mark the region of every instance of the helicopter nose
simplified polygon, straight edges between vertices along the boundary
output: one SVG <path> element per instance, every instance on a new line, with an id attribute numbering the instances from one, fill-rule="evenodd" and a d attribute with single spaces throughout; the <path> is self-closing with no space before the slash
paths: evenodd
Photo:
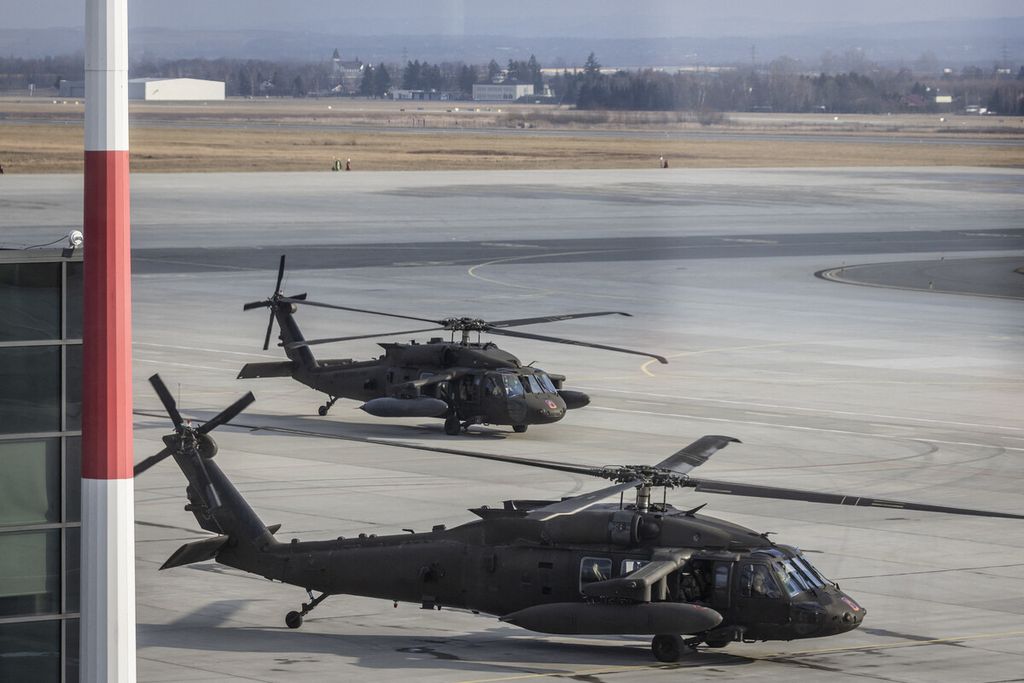
<path id="1" fill-rule="evenodd" d="M 556 397 L 545 397 L 534 404 L 534 412 L 538 422 L 543 423 L 555 422 L 564 417 L 566 410 L 564 402 Z"/>
<path id="2" fill-rule="evenodd" d="M 841 593 L 838 600 L 833 603 L 827 613 L 827 620 L 823 627 L 831 633 L 836 634 L 850 631 L 860 626 L 866 614 L 866 610 L 851 598 Z"/>

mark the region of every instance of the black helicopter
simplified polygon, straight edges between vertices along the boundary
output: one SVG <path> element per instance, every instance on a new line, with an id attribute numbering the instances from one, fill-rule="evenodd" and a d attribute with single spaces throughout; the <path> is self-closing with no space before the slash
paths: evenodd
<path id="1" fill-rule="evenodd" d="M 796 548 L 772 542 L 767 535 L 699 513 L 703 505 L 685 511 L 651 500 L 652 488 L 691 488 L 701 492 L 836 504 L 1021 519 L 1020 515 L 691 478 L 688 473 L 736 438 L 706 435 L 654 466 L 591 467 L 422 446 L 407 447 L 607 478 L 615 485 L 559 501 L 506 501 L 502 508 L 472 508 L 481 519 L 449 529 L 437 524 L 430 532 L 327 540 L 280 542 L 274 537 L 281 525 L 266 526 L 213 461 L 217 448 L 208 432 L 234 418 L 254 400 L 251 392 L 199 428 L 184 421 L 158 374 L 150 379 L 176 429 L 163 439 L 167 447 L 135 466 L 135 476 L 171 455 L 188 480 L 187 507 L 202 528 L 218 535 L 181 546 L 160 568 L 165 569 L 209 560 L 306 589 L 310 601 L 285 616 L 287 627 L 300 628 L 304 617 L 330 595 L 347 594 L 420 604 L 423 609 L 459 608 L 498 616 L 501 621 L 535 631 L 554 634 L 652 635 L 652 652 L 659 661 L 676 662 L 689 646 L 723 647 L 733 641 L 786 640 L 836 635 L 859 627 L 867 611 L 825 577 Z M 636 500 L 627 505 L 620 496 L 635 488 Z M 618 493 L 620 504 L 600 503 Z"/>
<path id="2" fill-rule="evenodd" d="M 567 410 L 586 406 L 590 399 L 585 393 L 562 389 L 565 378 L 521 363 L 518 358 L 489 342 L 480 343 L 481 332 L 492 334 L 581 346 L 646 356 L 668 363 L 662 356 L 627 349 L 509 330 L 513 327 L 596 316 L 630 314 L 612 311 L 546 316 L 489 322 L 467 317 L 434 320 L 310 301 L 305 295 L 283 296 L 281 289 L 286 259 L 281 255 L 274 294 L 267 300 L 247 303 L 243 310 L 266 307 L 271 310 L 263 348 L 268 350 L 275 319 L 279 324 L 281 342 L 289 361 L 245 364 L 237 378 L 290 377 L 329 396 L 327 402 L 318 408 L 323 417 L 340 397 L 364 401 L 360 409 L 379 417 L 443 417 L 446 434 L 456 435 L 474 424 L 511 425 L 516 433 L 525 432 L 530 424 L 550 424 L 563 418 Z M 312 340 L 304 340 L 293 315 L 299 305 L 357 312 L 429 323 L 430 328 Z M 437 331 L 451 331 L 450 341 L 436 336 L 426 343 L 380 343 L 386 354 L 366 362 L 343 359 L 316 360 L 309 347 L 318 344 Z M 474 332 L 478 334 L 476 343 L 469 339 Z"/>

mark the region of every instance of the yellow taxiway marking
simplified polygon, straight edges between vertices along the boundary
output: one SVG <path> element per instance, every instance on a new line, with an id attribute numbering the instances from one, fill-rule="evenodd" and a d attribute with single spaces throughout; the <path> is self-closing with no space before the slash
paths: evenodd
<path id="1" fill-rule="evenodd" d="M 713 348 L 682 352 L 667 356 L 667 358 L 677 358 L 696 355 L 734 351 L 739 351 L 755 349 L 772 348 L 791 346 L 819 344 L 823 342 L 811 341 L 800 341 L 798 342 L 782 342 L 752 345 Z M 640 367 L 642 372 L 648 376 L 655 377 L 656 375 L 648 370 L 652 363 L 657 362 L 654 358 L 643 363 Z"/>

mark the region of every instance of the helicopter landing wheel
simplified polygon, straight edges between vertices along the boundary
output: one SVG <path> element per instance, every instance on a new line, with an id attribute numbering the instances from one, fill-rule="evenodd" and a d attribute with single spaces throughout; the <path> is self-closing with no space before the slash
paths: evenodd
<path id="1" fill-rule="evenodd" d="M 523 433 L 527 431 L 529 425 L 521 424 L 513 425 L 513 431 L 516 433 Z"/>
<path id="2" fill-rule="evenodd" d="M 447 435 L 456 436 L 460 434 L 462 430 L 462 426 L 457 416 L 449 416 L 445 421 L 444 426 L 444 430 Z"/>
<path id="3" fill-rule="evenodd" d="M 295 629 L 299 628 L 303 622 L 303 617 L 314 609 L 324 600 L 330 595 L 322 592 L 320 596 L 314 598 L 311 590 L 307 588 L 307 593 L 310 598 L 310 602 L 302 604 L 302 611 L 291 611 L 286 614 L 285 621 L 288 628 Z"/>
<path id="4" fill-rule="evenodd" d="M 705 645 L 710 648 L 723 648 L 730 644 L 734 640 L 730 637 L 720 636 L 704 640 Z"/>
<path id="5" fill-rule="evenodd" d="M 655 636 L 652 640 L 651 646 L 652 652 L 657 660 L 662 662 L 669 663 L 677 662 L 681 658 L 684 651 L 684 643 L 681 636 L 673 634 L 660 634 Z"/>
<path id="6" fill-rule="evenodd" d="M 338 399 L 332 396 L 326 403 L 318 408 L 318 414 L 325 417 L 330 409 Z"/>

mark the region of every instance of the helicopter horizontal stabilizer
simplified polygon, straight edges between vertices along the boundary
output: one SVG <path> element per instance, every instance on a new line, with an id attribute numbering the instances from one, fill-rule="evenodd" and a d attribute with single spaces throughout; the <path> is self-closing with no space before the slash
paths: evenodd
<path id="1" fill-rule="evenodd" d="M 706 632 L 722 622 L 722 616 L 716 610 L 690 603 L 662 602 L 634 604 L 616 604 L 563 602 L 537 605 L 503 616 L 500 620 L 533 631 L 554 634 L 599 635 L 690 634 Z"/>
<path id="2" fill-rule="evenodd" d="M 182 545 L 170 556 L 160 568 L 162 570 L 214 559 L 219 551 L 228 542 L 229 537 L 225 535 L 219 535 Z"/>
<path id="3" fill-rule="evenodd" d="M 293 361 L 276 362 L 248 363 L 242 367 L 237 377 L 239 379 L 265 378 L 272 377 L 291 377 L 296 368 Z"/>

